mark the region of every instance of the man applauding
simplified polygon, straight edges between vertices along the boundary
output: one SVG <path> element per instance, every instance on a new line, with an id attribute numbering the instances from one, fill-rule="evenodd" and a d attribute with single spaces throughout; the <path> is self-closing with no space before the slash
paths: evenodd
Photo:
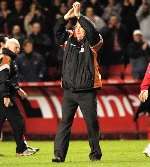
<path id="1" fill-rule="evenodd" d="M 54 148 L 54 153 L 55 157 L 51 162 L 64 162 L 65 160 L 68 149 L 72 123 L 78 106 L 80 107 L 82 113 L 86 123 L 88 132 L 89 139 L 89 143 L 91 150 L 89 157 L 91 161 L 100 160 L 102 155 L 101 149 L 99 143 L 99 129 L 97 117 L 97 111 L 96 90 L 101 88 L 101 76 L 99 72 L 99 66 L 97 62 L 97 52 L 100 48 L 103 42 L 101 35 L 97 32 L 93 24 L 85 17 L 80 14 L 80 7 L 81 7 L 79 2 L 75 2 L 72 9 L 70 9 L 66 15 L 59 21 L 56 27 L 56 41 L 60 46 L 64 46 L 65 52 L 63 59 L 62 76 L 62 86 L 64 90 L 64 94 L 62 108 L 62 119 L 55 139 Z M 67 31 L 65 26 L 71 18 L 76 18 L 76 23 L 74 29 Z"/>
<path id="2" fill-rule="evenodd" d="M 147 70 L 145 74 L 145 76 L 142 82 L 141 87 L 141 91 L 139 95 L 139 100 L 140 98 L 141 102 L 146 102 L 144 101 L 150 100 L 148 96 L 149 96 L 149 92 L 148 91 L 150 84 L 150 62 L 147 69 Z M 150 144 L 148 144 L 148 145 L 145 149 L 143 153 L 147 156 L 150 157 Z"/>

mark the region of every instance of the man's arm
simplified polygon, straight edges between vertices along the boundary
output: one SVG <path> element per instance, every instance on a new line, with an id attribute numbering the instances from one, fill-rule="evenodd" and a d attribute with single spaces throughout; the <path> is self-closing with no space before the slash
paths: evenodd
<path id="1" fill-rule="evenodd" d="M 81 6 L 79 2 L 75 2 L 73 5 L 74 11 L 75 16 L 77 17 L 78 21 L 81 26 L 85 31 L 86 33 L 86 37 L 89 42 L 89 43 L 92 48 L 92 49 L 96 49 L 98 50 L 101 46 L 103 42 L 102 36 L 97 32 L 94 26 L 89 19 L 88 19 L 83 16 L 81 16 L 80 11 Z"/>
<path id="2" fill-rule="evenodd" d="M 16 92 L 16 91 L 20 89 L 19 85 L 18 84 L 18 71 L 17 66 L 15 62 L 16 61 L 12 61 L 10 65 L 10 76 L 8 80 L 6 82 L 8 86 L 10 89 L 11 90 Z"/>
<path id="3" fill-rule="evenodd" d="M 148 96 L 148 89 L 150 85 L 150 62 L 148 66 L 148 67 L 143 80 L 141 86 L 140 85 L 141 91 L 139 95 L 139 99 L 143 102 L 145 102 L 147 100 Z"/>
<path id="4" fill-rule="evenodd" d="M 9 70 L 5 69 L 6 70 L 0 71 L 1 79 L 0 83 L 1 97 L 5 98 L 3 97 L 9 97 L 10 95 L 9 88 L 6 83 L 9 77 Z"/>
<path id="5" fill-rule="evenodd" d="M 18 76 L 19 72 L 18 74 L 18 69 L 17 65 L 15 61 L 12 61 L 11 64 L 10 73 L 10 77 L 8 81 L 7 79 L 7 84 L 11 92 L 12 91 L 15 93 L 19 93 L 17 94 L 23 98 L 26 98 L 27 96 L 26 92 L 23 91 L 20 87 L 18 83 L 19 77 Z"/>
<path id="6" fill-rule="evenodd" d="M 64 46 L 65 40 L 66 42 L 69 36 L 68 32 L 66 30 L 66 26 L 69 20 L 70 19 L 74 17 L 75 17 L 73 8 L 71 8 L 65 15 L 64 17 L 60 18 L 56 24 L 55 29 L 56 42 L 57 44 L 62 46 L 63 44 Z"/>
<path id="7" fill-rule="evenodd" d="M 55 27 L 55 31 L 56 43 L 59 45 L 63 45 L 67 39 L 68 38 L 68 34 L 66 30 L 66 27 L 65 27 L 67 23 L 66 19 L 65 21 L 64 18 L 60 18 L 57 22 Z"/>
<path id="8" fill-rule="evenodd" d="M 144 14 L 143 16 L 144 10 L 143 9 L 143 5 L 141 5 L 137 11 L 136 16 L 139 22 L 141 22 L 144 18 Z"/>
<path id="9" fill-rule="evenodd" d="M 1 59 L 0 70 L 0 77 L 1 75 L 0 80 L 0 95 L 3 100 L 4 106 L 7 107 L 9 106 L 11 102 L 10 99 L 10 93 L 9 88 L 6 83 L 6 82 L 9 78 L 10 67 L 10 63 L 11 59 L 7 56 L 3 56 Z"/>
<path id="10" fill-rule="evenodd" d="M 150 85 L 150 62 L 149 64 L 146 71 L 144 78 L 140 87 L 141 87 L 141 90 L 148 90 L 148 89 Z"/>
<path id="11" fill-rule="evenodd" d="M 102 45 L 103 41 L 102 37 L 96 30 L 94 26 L 88 19 L 83 16 L 80 16 L 80 18 L 78 20 L 80 24 L 85 31 L 86 32 L 86 36 L 92 48 L 93 47 L 97 45 L 97 44 Z"/>

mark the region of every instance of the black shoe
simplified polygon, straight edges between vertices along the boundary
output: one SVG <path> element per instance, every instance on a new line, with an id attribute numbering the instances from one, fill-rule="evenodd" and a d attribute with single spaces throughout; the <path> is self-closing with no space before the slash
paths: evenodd
<path id="1" fill-rule="evenodd" d="M 16 153 L 16 155 L 17 157 L 22 156 L 29 156 L 35 154 L 35 151 L 27 148 L 25 151 L 18 153 Z"/>
<path id="2" fill-rule="evenodd" d="M 52 159 L 52 162 L 60 163 L 65 161 L 60 157 L 56 157 Z"/>
<path id="3" fill-rule="evenodd" d="M 41 149 L 37 148 L 36 148 L 28 146 L 27 148 L 31 150 L 35 151 L 35 153 L 39 151 Z"/>
<path id="4" fill-rule="evenodd" d="M 102 154 L 95 154 L 97 155 L 90 154 L 89 157 L 91 161 L 97 161 L 101 160 Z"/>

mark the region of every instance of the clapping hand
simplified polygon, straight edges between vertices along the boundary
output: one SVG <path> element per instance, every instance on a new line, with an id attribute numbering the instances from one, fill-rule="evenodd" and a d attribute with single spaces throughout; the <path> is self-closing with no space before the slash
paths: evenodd
<path id="1" fill-rule="evenodd" d="M 139 95 L 139 98 L 141 102 L 145 102 L 147 100 L 148 96 L 148 90 L 142 90 Z"/>
<path id="2" fill-rule="evenodd" d="M 76 3 L 73 3 L 74 14 L 77 18 L 80 17 L 81 4 L 78 2 L 74 2 Z"/>

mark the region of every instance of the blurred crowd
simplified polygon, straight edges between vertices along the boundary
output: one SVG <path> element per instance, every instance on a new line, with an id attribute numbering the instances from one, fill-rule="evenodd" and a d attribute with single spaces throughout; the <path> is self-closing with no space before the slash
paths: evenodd
<path id="1" fill-rule="evenodd" d="M 59 80 L 61 77 L 61 68 L 63 52 L 63 49 L 55 44 L 55 38 L 54 34 L 55 30 L 55 25 L 58 19 L 64 16 L 64 15 L 72 6 L 75 0 L 0 0 L 0 34 L 6 34 L 19 40 L 21 47 L 21 52 L 17 58 L 17 62 L 20 74 L 20 81 L 27 81 L 31 82 L 38 81 Z M 135 79 L 142 79 L 148 63 L 150 59 L 150 30 L 149 32 L 150 24 L 150 0 L 81 0 L 82 8 L 82 13 L 93 22 L 98 32 L 103 36 L 104 42 L 103 48 L 100 51 L 98 61 L 102 69 L 102 74 L 104 79 L 108 79 L 116 66 L 120 78 L 123 79 L 124 77 L 123 71 L 130 67 L 131 76 Z"/>

